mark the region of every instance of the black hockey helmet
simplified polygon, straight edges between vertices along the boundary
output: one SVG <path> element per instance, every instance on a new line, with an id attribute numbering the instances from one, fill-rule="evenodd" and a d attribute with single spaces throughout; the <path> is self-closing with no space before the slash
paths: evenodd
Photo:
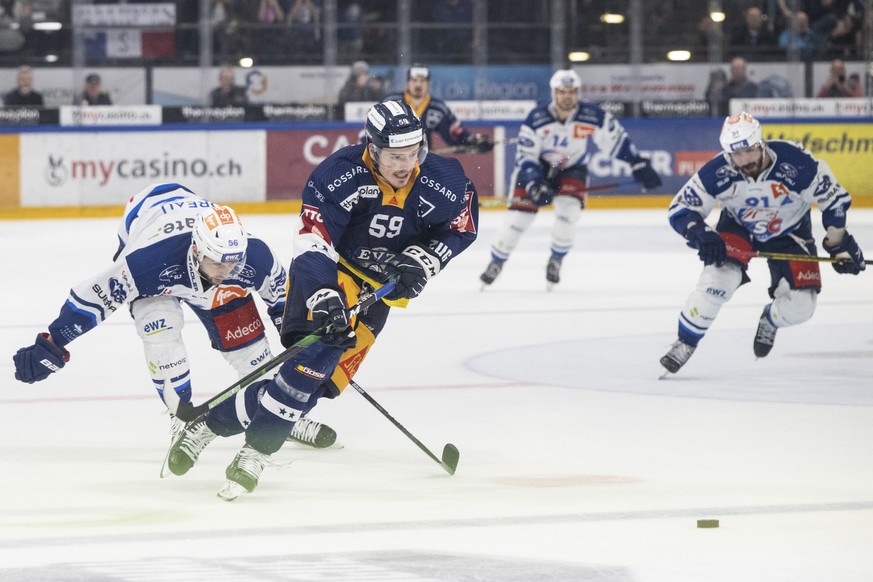
<path id="1" fill-rule="evenodd" d="M 428 151 L 427 141 L 421 121 L 409 105 L 403 100 L 390 100 L 373 105 L 368 112 L 365 129 L 368 144 L 372 144 L 380 150 L 387 148 L 398 148 L 421 144 L 419 152 L 419 163 L 423 163 Z"/>

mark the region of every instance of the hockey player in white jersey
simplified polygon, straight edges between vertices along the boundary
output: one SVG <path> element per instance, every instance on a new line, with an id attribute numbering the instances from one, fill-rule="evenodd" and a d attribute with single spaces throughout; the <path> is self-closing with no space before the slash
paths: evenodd
<path id="1" fill-rule="evenodd" d="M 533 223 L 540 208 L 554 202 L 555 221 L 551 233 L 551 252 L 546 269 L 547 289 L 559 282 L 562 261 L 574 244 L 575 227 L 585 206 L 589 177 L 587 167 L 597 149 L 609 158 L 621 160 L 631 166 L 633 178 L 649 191 L 659 187 L 663 182 L 651 166 L 650 160 L 641 156 L 622 126 L 613 116 L 594 103 L 580 98 L 581 78 L 573 70 L 563 69 L 555 72 L 550 80 L 551 101 L 532 110 L 520 128 L 514 169 L 510 179 L 510 194 L 508 215 L 491 250 L 491 261 L 479 278 L 484 287 L 493 283 L 524 233 Z"/>
<path id="2" fill-rule="evenodd" d="M 118 231 L 119 247 L 110 266 L 73 287 L 57 318 L 48 327 L 48 331 L 38 334 L 34 344 L 20 349 L 14 357 L 16 379 L 29 383 L 42 381 L 65 366 L 71 358 L 66 346 L 128 304 L 143 346 L 148 370 L 158 394 L 163 398 L 165 389 L 172 389 L 186 403 L 191 397 L 190 364 L 182 336 L 184 320 L 181 304 L 189 306 L 207 330 L 212 345 L 242 377 L 272 356 L 262 320 L 252 294 L 256 291 L 264 301 L 270 319 L 279 327 L 285 305 L 286 270 L 265 242 L 246 233 L 233 209 L 204 200 L 182 185 L 173 183 L 152 185 L 130 198 Z M 306 428 L 309 444 L 315 445 L 315 435 L 322 432 L 318 445 L 328 446 L 336 439 L 333 430 L 322 424 L 317 432 L 305 422 L 298 432 L 301 436 Z M 181 429 L 175 418 L 172 429 Z"/>
<path id="3" fill-rule="evenodd" d="M 704 268 L 697 285 L 679 315 L 677 340 L 660 361 L 667 373 L 676 373 L 689 359 L 724 305 L 740 285 L 748 282 L 747 265 L 756 252 L 778 253 L 815 256 L 817 250 L 812 230 L 811 205 L 818 205 L 826 234 L 821 244 L 831 256 L 842 260 L 831 264 L 838 273 L 857 274 L 866 268 L 863 254 L 854 238 L 846 229 L 846 215 L 851 203 L 851 196 L 839 183 L 825 162 L 814 158 L 800 144 L 779 140 L 765 142 L 759 122 L 746 112 L 726 118 L 719 138 L 723 153 L 710 160 L 682 188 L 672 201 L 669 210 L 670 225 L 697 251 Z M 771 279 L 769 290 L 771 301 L 763 309 L 753 343 L 754 355 L 766 357 L 772 349 L 778 328 L 800 324 L 812 318 L 821 284 L 819 262 L 772 260 L 768 261 Z M 717 204 L 721 209 L 717 225 L 713 229 L 704 221 Z"/>

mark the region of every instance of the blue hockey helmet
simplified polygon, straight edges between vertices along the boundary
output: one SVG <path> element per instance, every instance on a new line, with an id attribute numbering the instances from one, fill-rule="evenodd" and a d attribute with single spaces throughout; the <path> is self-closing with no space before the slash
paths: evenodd
<path id="1" fill-rule="evenodd" d="M 368 144 L 372 144 L 379 150 L 387 148 L 400 148 L 420 144 L 418 157 L 419 164 L 423 163 L 428 151 L 427 141 L 421 120 L 404 100 L 390 100 L 373 105 L 368 112 L 365 128 Z"/>

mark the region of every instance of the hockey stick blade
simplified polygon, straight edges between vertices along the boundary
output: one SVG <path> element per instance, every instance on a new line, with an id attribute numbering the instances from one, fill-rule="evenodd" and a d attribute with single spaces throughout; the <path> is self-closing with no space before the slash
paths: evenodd
<path id="1" fill-rule="evenodd" d="M 179 402 L 175 412 L 176 417 L 187 423 L 192 421 L 229 398 L 251 383 L 316 342 L 327 332 L 328 326 L 322 326 L 301 339 L 278 355 L 263 364 L 224 390 L 199 405 L 194 405 L 189 402 Z M 349 310 L 351 314 L 355 315 L 383 298 L 394 289 L 396 282 L 391 280 L 378 289 L 359 298 L 359 302 Z"/>
<path id="2" fill-rule="evenodd" d="M 453 444 L 449 443 L 444 446 L 442 456 L 442 460 L 441 464 L 446 471 L 451 475 L 454 475 L 458 465 L 459 459 L 459 450 Z"/>
<path id="3" fill-rule="evenodd" d="M 450 444 L 445 445 L 442 459 L 438 457 L 432 452 L 417 438 L 402 425 L 366 391 L 358 384 L 354 380 L 350 380 L 349 384 L 359 393 L 422 451 L 438 464 L 451 475 L 454 475 L 459 459 L 459 451 L 454 445 Z"/>

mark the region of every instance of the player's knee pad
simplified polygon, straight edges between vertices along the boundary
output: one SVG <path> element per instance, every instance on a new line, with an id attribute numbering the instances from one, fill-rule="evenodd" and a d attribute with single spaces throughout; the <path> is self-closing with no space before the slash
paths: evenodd
<path id="1" fill-rule="evenodd" d="M 771 319 L 780 327 L 796 325 L 803 323 L 810 319 L 815 311 L 817 303 L 817 293 L 812 289 L 791 289 L 787 281 L 782 278 L 774 293 L 774 298 L 770 312 Z"/>
<path id="2" fill-rule="evenodd" d="M 722 306 L 730 300 L 742 281 L 742 269 L 737 265 L 729 263 L 721 267 L 711 265 L 705 267 L 698 281 L 697 287 L 689 297 L 681 313 L 679 327 L 680 338 L 693 345 L 702 338 L 717 316 Z"/>
<path id="3" fill-rule="evenodd" d="M 131 310 L 138 333 L 142 341 L 148 369 L 156 388 L 161 393 L 166 380 L 178 392 L 190 389 L 190 367 L 186 348 L 182 339 L 182 330 L 185 323 L 180 303 L 177 299 L 167 296 L 154 297 L 139 299 L 132 304 Z"/>
<path id="4" fill-rule="evenodd" d="M 492 252 L 497 256 L 505 259 L 511 254 L 516 247 L 522 235 L 533 223 L 536 217 L 536 213 L 524 212 L 510 210 L 504 223 L 492 248 Z"/>
<path id="5" fill-rule="evenodd" d="M 696 293 L 708 301 L 722 305 L 730 300 L 736 290 L 742 284 L 742 270 L 737 264 L 727 263 L 720 267 L 709 265 L 704 268 L 698 280 Z"/>
<path id="6" fill-rule="evenodd" d="M 582 207 L 579 199 L 571 196 L 557 196 L 554 201 L 554 206 L 555 220 L 552 227 L 552 250 L 561 253 L 566 253 L 573 245 L 575 239 L 576 229 L 576 225 L 581 217 Z"/>
<path id="7" fill-rule="evenodd" d="M 273 357 L 266 337 L 262 336 L 259 340 L 232 351 L 223 351 L 221 353 L 224 358 L 238 373 L 242 377 L 246 375 L 259 366 Z"/>

